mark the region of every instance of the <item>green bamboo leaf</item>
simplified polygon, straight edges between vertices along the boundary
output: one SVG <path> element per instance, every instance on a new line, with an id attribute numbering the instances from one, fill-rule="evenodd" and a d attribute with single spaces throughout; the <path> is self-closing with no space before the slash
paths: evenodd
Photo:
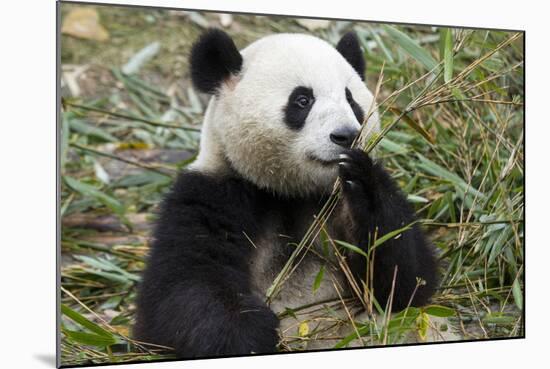
<path id="1" fill-rule="evenodd" d="M 409 307 L 394 315 L 393 319 L 401 319 L 411 317 L 415 318 L 419 315 L 421 311 L 419 308 L 413 307 Z"/>
<path id="2" fill-rule="evenodd" d="M 453 41 L 452 30 L 449 28 L 444 31 L 445 36 L 444 53 L 444 80 L 447 84 L 452 78 L 453 74 Z"/>
<path id="3" fill-rule="evenodd" d="M 504 248 L 512 242 L 510 237 L 514 231 L 510 225 L 506 225 L 506 227 L 501 231 L 497 233 L 494 233 L 495 238 L 492 242 L 487 245 L 490 249 L 489 257 L 488 260 L 488 264 L 491 265 L 501 253 Z"/>
<path id="4" fill-rule="evenodd" d="M 64 329 L 63 331 L 67 337 L 68 337 L 72 340 L 85 345 L 99 347 L 105 347 L 110 346 L 117 343 L 117 341 L 114 336 L 108 337 L 91 333 L 75 331 Z"/>
<path id="5" fill-rule="evenodd" d="M 451 308 L 443 306 L 437 305 L 430 305 L 424 308 L 424 312 L 429 315 L 439 317 L 444 317 L 442 318 L 453 316 L 455 315 L 455 311 Z"/>
<path id="6" fill-rule="evenodd" d="M 453 196 L 452 192 L 446 192 L 448 193 L 444 196 L 448 206 L 448 212 L 452 223 L 456 223 L 456 212 L 454 204 Z"/>
<path id="7" fill-rule="evenodd" d="M 321 229 L 319 236 L 319 239 L 322 247 L 323 253 L 324 256 L 327 257 L 329 256 L 329 236 L 325 229 Z"/>
<path id="8" fill-rule="evenodd" d="M 443 213 L 441 211 L 446 209 L 446 205 L 443 200 L 444 200 L 444 196 L 443 196 L 433 201 L 428 211 L 427 218 L 430 219 L 437 219 L 437 214 Z"/>
<path id="9" fill-rule="evenodd" d="M 384 25 L 384 29 L 393 40 L 398 43 L 400 47 L 421 64 L 428 70 L 434 70 L 438 64 L 436 60 L 423 48 L 415 41 L 410 38 L 409 36 L 393 27 L 393 26 Z"/>
<path id="10" fill-rule="evenodd" d="M 159 173 L 150 171 L 144 171 L 137 174 L 130 174 L 126 176 L 122 177 L 112 184 L 111 186 L 115 188 L 126 187 L 136 187 L 151 184 L 159 185 L 160 186 L 169 184 L 172 180 L 168 177 Z"/>
<path id="11" fill-rule="evenodd" d="M 420 162 L 417 166 L 432 175 L 442 178 L 454 184 L 458 189 L 462 190 L 463 193 L 467 192 L 468 194 L 476 196 L 480 199 L 486 199 L 486 196 L 482 193 L 466 183 L 463 179 L 456 174 L 452 173 L 420 154 L 416 154 L 420 160 Z"/>
<path id="12" fill-rule="evenodd" d="M 143 65 L 144 65 L 156 55 L 160 49 L 160 42 L 156 41 L 149 44 L 140 50 L 132 56 L 124 66 L 122 66 L 121 70 L 124 74 L 129 75 L 137 73 Z"/>
<path id="13" fill-rule="evenodd" d="M 372 38 L 377 44 L 380 48 L 384 54 L 389 63 L 391 64 L 395 63 L 395 62 L 391 53 L 379 35 L 372 27 L 368 26 L 369 33 Z M 362 37 L 361 39 L 364 43 L 365 41 L 366 37 Z M 365 50 L 367 50 L 367 48 L 363 45 Z"/>
<path id="14" fill-rule="evenodd" d="M 74 258 L 81 261 L 90 266 L 106 272 L 115 272 L 119 274 L 123 277 L 123 281 L 127 282 L 130 281 L 139 282 L 141 278 L 137 275 L 130 273 L 107 260 L 103 259 L 95 258 L 83 255 L 74 255 Z"/>
<path id="15" fill-rule="evenodd" d="M 367 325 L 363 325 L 365 326 L 358 327 L 357 332 L 359 333 L 359 337 L 355 331 L 351 334 L 347 336 L 337 343 L 335 345 L 333 348 L 338 349 L 336 348 L 341 348 L 346 347 L 349 343 L 358 338 L 369 334 L 370 332 L 370 327 Z"/>
<path id="16" fill-rule="evenodd" d="M 294 310 L 290 308 L 286 307 L 285 310 L 282 315 L 285 316 L 287 315 L 295 319 L 298 319 Z"/>
<path id="17" fill-rule="evenodd" d="M 411 223 L 399 229 L 387 233 L 383 236 L 377 239 L 371 246 L 371 250 L 372 250 L 378 247 L 387 241 L 395 238 L 411 228 L 414 224 L 415 223 Z"/>
<path id="18" fill-rule="evenodd" d="M 354 245 L 348 243 L 344 241 L 336 240 L 334 240 L 334 242 L 348 249 L 365 257 L 368 257 L 367 253 L 358 247 Z"/>
<path id="19" fill-rule="evenodd" d="M 420 124 L 413 119 L 407 114 L 405 114 L 399 109 L 395 107 L 390 107 L 390 111 L 391 111 L 395 114 L 402 117 L 403 121 L 416 131 L 429 142 L 433 144 L 435 144 L 435 140 L 434 139 L 429 132 L 424 129 Z"/>
<path id="20" fill-rule="evenodd" d="M 439 28 L 439 40 L 438 44 L 439 60 L 443 60 L 444 58 L 445 46 L 445 42 L 446 30 L 448 29 L 443 28 Z"/>
<path id="21" fill-rule="evenodd" d="M 408 193 L 412 192 L 415 187 L 419 177 L 418 174 L 415 174 L 413 178 L 409 181 L 405 187 L 403 187 L 403 191 L 406 193 Z"/>
<path id="22" fill-rule="evenodd" d="M 60 165 L 62 172 L 65 166 L 69 145 L 70 127 L 69 120 L 72 113 L 63 113 L 61 121 L 61 129 L 60 160 Z"/>
<path id="23" fill-rule="evenodd" d="M 423 204 L 425 203 L 429 203 L 429 200 L 421 196 L 415 195 L 407 195 L 407 200 L 412 203 L 419 203 Z"/>
<path id="24" fill-rule="evenodd" d="M 313 288 L 313 293 L 314 293 L 318 290 L 323 279 L 324 274 L 325 270 L 325 266 L 323 265 L 322 265 L 317 274 L 314 281 Z"/>
<path id="25" fill-rule="evenodd" d="M 402 333 L 410 330 L 416 327 L 416 321 L 421 311 L 419 308 L 410 307 L 404 310 L 403 310 L 397 314 L 395 314 L 389 322 L 387 328 L 389 332 L 398 333 Z"/>
<path id="26" fill-rule="evenodd" d="M 523 308 L 523 295 L 520 283 L 519 282 L 519 278 L 516 278 L 512 285 L 512 292 L 515 303 L 518 308 L 518 309 L 522 310 Z"/>
<path id="27" fill-rule="evenodd" d="M 82 120 L 78 119 L 70 119 L 69 121 L 70 129 L 83 135 L 90 136 L 94 137 L 102 141 L 109 142 L 114 142 L 118 139 L 106 131 L 98 127 L 92 125 Z"/>
<path id="28" fill-rule="evenodd" d="M 82 268 L 82 271 L 89 274 L 98 276 L 114 282 L 116 283 L 127 284 L 131 283 L 131 281 L 127 278 L 126 277 L 116 273 L 108 272 L 86 268 Z"/>
<path id="29" fill-rule="evenodd" d="M 404 146 L 397 143 L 391 140 L 390 140 L 386 137 L 384 137 L 380 142 L 379 144 L 383 149 L 396 154 L 404 154 L 408 151 Z"/>
<path id="30" fill-rule="evenodd" d="M 62 314 L 66 316 L 83 327 L 98 335 L 103 337 L 112 338 L 112 334 L 95 323 L 92 322 L 83 316 L 79 313 L 73 310 L 66 305 L 61 303 L 61 310 Z"/>
<path id="31" fill-rule="evenodd" d="M 515 323 L 517 319 L 515 317 L 501 313 L 490 313 L 486 315 L 485 315 L 482 320 L 484 323 L 499 324 L 511 324 Z"/>
<path id="32" fill-rule="evenodd" d="M 63 176 L 64 182 L 72 189 L 77 192 L 86 197 L 91 197 L 97 200 L 118 214 L 124 214 L 124 208 L 122 204 L 117 200 L 110 196 L 104 193 L 95 187 L 91 185 L 81 182 L 75 179 L 68 176 Z"/>
<path id="33" fill-rule="evenodd" d="M 454 87 L 451 90 L 453 97 L 458 100 L 465 100 L 466 98 L 466 97 L 458 88 Z"/>

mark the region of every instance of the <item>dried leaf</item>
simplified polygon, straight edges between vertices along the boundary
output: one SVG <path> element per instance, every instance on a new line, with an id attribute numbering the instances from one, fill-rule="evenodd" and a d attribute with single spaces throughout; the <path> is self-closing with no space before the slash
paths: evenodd
<path id="1" fill-rule="evenodd" d="M 304 337 L 308 335 L 309 331 L 309 327 L 307 322 L 303 321 L 305 322 L 300 323 L 298 330 L 298 333 L 300 337 Z"/>
<path id="2" fill-rule="evenodd" d="M 99 23 L 99 15 L 96 9 L 85 7 L 79 7 L 70 11 L 63 22 L 61 32 L 65 34 L 79 38 L 98 41 L 105 41 L 109 39 L 109 32 Z"/>
<path id="3" fill-rule="evenodd" d="M 313 31 L 319 29 L 325 29 L 329 27 L 330 25 L 330 20 L 307 19 L 306 19 L 298 19 L 297 22 L 300 25 L 310 31 Z"/>
<path id="4" fill-rule="evenodd" d="M 225 13 L 220 13 L 219 16 L 220 24 L 225 28 L 229 27 L 233 22 L 233 17 L 231 14 Z"/>
<path id="5" fill-rule="evenodd" d="M 101 182 L 105 184 L 109 184 L 110 182 L 110 177 L 108 173 L 105 170 L 99 161 L 95 160 L 94 161 L 94 171 L 96 176 Z"/>
<path id="6" fill-rule="evenodd" d="M 399 116 L 402 116 L 403 120 L 412 128 L 420 134 L 429 142 L 433 144 L 435 144 L 435 140 L 434 139 L 429 132 L 424 129 L 420 124 L 411 118 L 408 114 L 404 114 L 401 110 L 395 107 L 390 107 L 390 111 Z"/>
<path id="7" fill-rule="evenodd" d="M 430 320 L 429 315 L 424 312 L 421 312 L 417 318 L 417 331 L 419 338 L 421 342 L 425 342 L 427 339 L 429 324 Z"/>
<path id="8" fill-rule="evenodd" d="M 188 16 L 191 21 L 201 27 L 205 29 L 209 28 L 211 26 L 210 25 L 207 19 L 202 15 L 198 12 L 193 11 L 188 13 Z"/>

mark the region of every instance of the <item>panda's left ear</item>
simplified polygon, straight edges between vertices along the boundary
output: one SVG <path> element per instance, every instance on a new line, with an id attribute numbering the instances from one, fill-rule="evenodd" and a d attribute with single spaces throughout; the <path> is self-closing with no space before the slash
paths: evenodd
<path id="1" fill-rule="evenodd" d="M 339 51 L 360 76 L 363 81 L 366 67 L 366 63 L 364 57 L 363 52 L 360 45 L 359 40 L 355 32 L 351 31 L 343 36 L 340 40 L 336 46 L 337 51 Z"/>
<path id="2" fill-rule="evenodd" d="M 192 82 L 199 91 L 210 94 L 215 94 L 224 82 L 230 79 L 232 75 L 237 75 L 241 70 L 243 59 L 232 39 L 228 34 L 218 29 L 209 29 L 201 35 L 192 47 L 190 58 L 190 65 Z"/>

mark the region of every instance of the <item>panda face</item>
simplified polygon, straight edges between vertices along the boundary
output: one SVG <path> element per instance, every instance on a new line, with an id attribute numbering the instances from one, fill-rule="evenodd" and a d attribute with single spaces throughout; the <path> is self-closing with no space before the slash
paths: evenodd
<path id="1" fill-rule="evenodd" d="M 231 72 L 224 76 L 216 87 L 205 118 L 199 157 L 194 167 L 198 169 L 221 170 L 223 161 L 238 173 L 260 187 L 285 195 L 305 195 L 330 191 L 337 176 L 337 157 L 351 146 L 374 99 L 362 81 L 364 66 L 362 55 L 356 39 L 343 38 L 336 48 L 322 40 L 312 36 L 296 34 L 279 34 L 263 38 L 253 43 L 239 53 L 242 59 L 237 72 Z M 368 130 L 378 127 L 378 118 L 374 113 L 366 124 Z"/>

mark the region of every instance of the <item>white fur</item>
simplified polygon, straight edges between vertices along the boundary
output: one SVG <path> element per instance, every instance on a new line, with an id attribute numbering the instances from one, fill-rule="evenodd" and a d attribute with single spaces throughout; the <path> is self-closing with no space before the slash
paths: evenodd
<path id="1" fill-rule="evenodd" d="M 241 51 L 244 60 L 241 72 L 224 83 L 217 96 L 212 98 L 205 115 L 199 156 L 191 168 L 198 170 L 219 173 L 231 168 L 260 187 L 287 195 L 304 194 L 329 190 L 338 175 L 336 165 L 328 166 L 307 158 L 312 156 L 325 161 L 335 160 L 343 149 L 331 142 L 329 136 L 336 128 L 346 126 L 360 128 L 359 124 L 345 98 L 345 87 L 349 88 L 355 100 L 367 115 L 374 98 L 353 68 L 333 46 L 316 37 L 299 34 L 279 34 L 265 37 L 253 43 Z M 315 102 L 302 129 L 295 131 L 288 128 L 284 122 L 284 108 L 293 89 L 298 86 L 305 86 L 313 89 Z M 373 113 L 365 128 L 373 132 L 379 129 L 378 115 Z"/>

